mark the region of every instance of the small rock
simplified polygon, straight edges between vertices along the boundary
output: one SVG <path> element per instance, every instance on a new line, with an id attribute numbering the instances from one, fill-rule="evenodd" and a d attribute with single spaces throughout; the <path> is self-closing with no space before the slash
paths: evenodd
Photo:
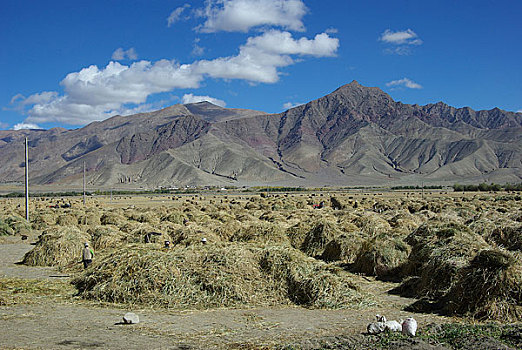
<path id="1" fill-rule="evenodd" d="M 133 313 L 129 312 L 123 316 L 123 322 L 126 324 L 135 324 L 139 323 L 139 316 Z"/>

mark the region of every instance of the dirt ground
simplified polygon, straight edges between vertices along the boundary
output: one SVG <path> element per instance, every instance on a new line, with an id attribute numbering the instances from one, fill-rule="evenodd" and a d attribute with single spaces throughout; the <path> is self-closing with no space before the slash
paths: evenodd
<path id="1" fill-rule="evenodd" d="M 85 302 L 72 298 L 48 298 L 41 301 L 4 306 L 0 306 L 0 349 L 84 349 L 89 348 L 112 349 L 222 349 L 234 348 L 245 349 L 278 348 L 283 344 L 294 344 L 286 348 L 318 348 L 320 344 L 338 344 L 342 348 L 364 348 L 357 345 L 363 343 L 368 336 L 363 334 L 368 323 L 373 320 L 375 313 L 384 314 L 390 318 L 404 318 L 412 314 L 399 310 L 413 300 L 387 294 L 386 291 L 392 288 L 394 284 L 370 281 L 364 287 L 377 295 L 381 306 L 363 310 L 313 310 L 297 307 L 275 308 L 197 310 L 180 311 L 143 309 L 123 309 L 113 305 L 108 306 Z M 14 236 L 0 242 L 0 278 L 20 278 L 32 280 L 69 280 L 68 276 L 52 268 L 29 267 L 17 264 L 32 247 L 29 243 L 20 243 Z M 443 323 L 451 321 L 440 316 L 415 314 L 420 328 L 433 322 Z M 135 325 L 121 325 L 122 317 L 128 310 L 140 316 L 140 323 Z M 428 349 L 433 347 L 412 342 L 400 348 Z"/>

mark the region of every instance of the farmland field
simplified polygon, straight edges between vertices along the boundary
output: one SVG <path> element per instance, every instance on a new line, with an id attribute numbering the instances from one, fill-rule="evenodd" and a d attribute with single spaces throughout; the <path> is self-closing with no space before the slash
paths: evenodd
<path id="1" fill-rule="evenodd" d="M 4 329 L 0 341 L 5 348 L 139 348 L 152 344 L 159 348 L 410 348 L 415 344 L 423 348 L 480 348 L 480 344 L 501 348 L 521 347 L 520 326 L 522 319 L 522 201 L 518 193 L 463 193 L 440 191 L 326 191 L 271 193 L 214 193 L 88 197 L 85 205 L 80 197 L 32 198 L 30 204 L 30 224 L 24 220 L 24 198 L 0 199 L 0 322 Z M 419 336 L 413 339 L 392 334 L 365 336 L 366 325 L 374 320 L 376 314 L 384 314 L 391 320 L 414 316 L 419 324 Z M 84 241 L 88 242 L 95 252 L 93 264 L 85 271 L 80 263 Z M 118 324 L 126 310 L 138 313 L 143 322 L 125 327 Z"/>

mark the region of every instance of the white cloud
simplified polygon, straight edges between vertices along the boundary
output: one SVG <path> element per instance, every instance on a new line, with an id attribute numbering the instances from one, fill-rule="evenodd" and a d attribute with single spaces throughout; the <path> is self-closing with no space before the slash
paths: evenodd
<path id="1" fill-rule="evenodd" d="M 13 126 L 13 130 L 31 129 L 41 129 L 38 125 L 31 123 L 18 123 Z"/>
<path id="2" fill-rule="evenodd" d="M 192 54 L 194 56 L 201 56 L 205 52 L 205 48 L 200 46 L 199 45 L 200 40 L 201 39 L 197 38 L 195 39 L 194 40 Z"/>
<path id="3" fill-rule="evenodd" d="M 422 87 L 421 85 L 407 78 L 403 78 L 403 79 L 391 81 L 391 82 L 386 83 L 386 86 L 391 87 L 404 87 L 412 89 L 421 89 Z"/>
<path id="4" fill-rule="evenodd" d="M 384 53 L 388 54 L 403 55 L 407 55 L 411 54 L 412 51 L 410 46 L 402 45 L 404 46 L 399 46 L 391 48 L 386 48 L 384 51 Z"/>
<path id="5" fill-rule="evenodd" d="M 329 37 L 329 35 L 325 33 L 317 34 L 314 39 L 308 39 L 304 37 L 297 40 L 293 39 L 292 35 L 288 32 L 283 32 L 275 30 L 271 30 L 260 36 L 249 38 L 245 47 L 248 49 L 258 49 L 264 52 L 285 55 L 308 55 L 320 57 L 335 56 L 339 44 L 338 39 Z"/>
<path id="6" fill-rule="evenodd" d="M 193 56 L 201 56 L 205 52 L 205 48 L 198 45 L 199 44 L 194 44 L 192 52 L 191 52 Z"/>
<path id="7" fill-rule="evenodd" d="M 303 103 L 295 103 L 291 102 L 287 102 L 283 104 L 283 109 L 286 110 L 296 107 L 302 104 Z"/>
<path id="8" fill-rule="evenodd" d="M 302 19 L 308 10 L 302 0 L 206 0 L 206 8 L 197 10 L 198 15 L 205 18 L 206 20 L 202 25 L 197 28 L 199 31 L 208 33 L 221 31 L 236 32 L 247 32 L 251 27 L 268 26 L 276 26 L 295 31 L 304 31 L 305 29 Z"/>
<path id="9" fill-rule="evenodd" d="M 84 125 L 92 121 L 103 120 L 116 114 L 127 114 L 140 108 L 150 95 L 179 89 L 198 88 L 206 77 L 225 79 L 237 79 L 246 80 L 252 83 L 274 83 L 279 80 L 280 68 L 294 64 L 296 60 L 291 56 L 303 56 L 326 57 L 335 56 L 339 45 L 339 40 L 324 33 L 318 34 L 312 39 L 304 38 L 294 39 L 290 33 L 272 30 L 255 37 L 248 38 L 246 43 L 240 47 L 238 55 L 198 61 L 189 64 L 180 64 L 174 61 L 164 60 L 153 62 L 143 60 L 127 65 L 112 61 L 105 67 L 100 68 L 94 65 L 69 74 L 61 81 L 64 91 L 63 95 L 50 91 L 32 95 L 27 99 L 22 96 L 15 96 L 12 100 L 19 101 L 25 106 L 31 106 L 25 123 L 41 123 L 55 122 L 73 125 Z M 214 100 L 220 103 L 224 105 L 224 101 Z"/>
<path id="10" fill-rule="evenodd" d="M 170 27 L 175 23 L 181 20 L 181 16 L 182 14 L 185 10 L 186 9 L 190 7 L 190 4 L 187 3 L 180 7 L 179 7 L 172 11 L 167 19 L 167 26 Z"/>
<path id="11" fill-rule="evenodd" d="M 326 28 L 325 33 L 330 34 L 336 34 L 338 33 L 338 29 L 333 27 L 331 27 L 327 29 Z"/>
<path id="12" fill-rule="evenodd" d="M 246 44 L 240 47 L 239 55 L 215 59 L 210 61 L 202 60 L 194 63 L 194 70 L 214 78 L 233 79 L 241 79 L 253 82 L 274 83 L 279 80 L 278 68 L 290 65 L 295 62 L 290 55 L 309 55 L 320 57 L 335 56 L 339 43 L 338 39 L 330 37 L 324 33 L 316 35 L 314 39 L 301 38 L 297 40 L 293 39 L 290 33 L 272 30 L 256 37 L 249 38 Z"/>
<path id="13" fill-rule="evenodd" d="M 209 102 L 218 106 L 225 107 L 226 105 L 225 101 L 215 98 L 208 96 L 196 96 L 191 93 L 189 94 L 185 94 L 182 98 L 182 102 L 183 104 L 196 103 L 205 101 Z"/>
<path id="14" fill-rule="evenodd" d="M 134 48 L 131 48 L 127 50 L 123 50 L 123 48 L 119 48 L 114 51 L 112 55 L 112 59 L 117 61 L 126 59 L 131 60 L 135 60 L 139 57 L 138 56 Z"/>
<path id="15" fill-rule="evenodd" d="M 3 122 L 0 122 L 0 129 L 6 129 L 8 126 L 8 124 Z"/>
<path id="16" fill-rule="evenodd" d="M 44 92 L 32 94 L 27 98 L 21 94 L 14 95 L 9 103 L 21 106 L 36 104 L 41 103 L 46 103 L 54 99 L 59 94 L 53 91 L 42 91 Z"/>
<path id="17" fill-rule="evenodd" d="M 20 102 L 18 101 L 23 101 L 25 98 L 25 96 L 19 93 L 17 94 L 11 98 L 10 103 L 11 104 L 16 104 Z"/>
<path id="18" fill-rule="evenodd" d="M 68 74 L 61 82 L 66 94 L 61 96 L 55 95 L 54 99 L 45 103 L 35 104 L 29 111 L 27 121 L 40 123 L 49 122 L 60 122 L 75 125 L 83 125 L 96 120 L 103 120 L 115 114 L 122 114 L 125 109 L 122 105 L 129 104 L 141 104 L 146 102 L 147 97 L 151 94 L 170 91 L 176 88 L 198 88 L 203 77 L 199 74 L 194 74 L 190 65 L 180 65 L 173 61 L 161 60 L 154 63 L 147 61 L 136 62 L 129 66 L 123 65 L 117 62 L 110 62 L 103 70 L 94 65 L 77 72 Z"/>
<path id="19" fill-rule="evenodd" d="M 414 31 L 410 29 L 403 31 L 397 31 L 395 32 L 388 29 L 381 34 L 379 40 L 389 44 L 400 45 L 419 45 L 423 43 L 422 41 Z"/>
<path id="20" fill-rule="evenodd" d="M 521 110 L 519 110 L 515 113 L 522 113 L 522 108 Z"/>

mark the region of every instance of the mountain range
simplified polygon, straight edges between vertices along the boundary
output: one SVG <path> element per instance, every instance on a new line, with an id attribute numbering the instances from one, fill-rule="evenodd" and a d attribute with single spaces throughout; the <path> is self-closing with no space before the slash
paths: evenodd
<path id="1" fill-rule="evenodd" d="M 441 102 L 422 106 L 396 102 L 379 88 L 365 87 L 354 81 L 318 99 L 275 115 L 252 110 L 223 108 L 206 102 L 172 106 L 158 111 L 127 116 L 117 116 L 73 130 L 58 128 L 46 130 L 0 130 L 0 182 L 21 182 L 24 177 L 24 137 L 29 139 L 29 166 L 30 182 L 34 184 L 73 187 L 81 184 L 84 162 L 88 186 L 98 188 L 136 188 L 179 187 L 187 185 L 247 186 L 258 185 L 309 186 L 401 185 L 494 182 L 520 182 L 522 178 L 522 114 L 500 110 L 475 111 L 468 107 L 455 108 Z"/>

